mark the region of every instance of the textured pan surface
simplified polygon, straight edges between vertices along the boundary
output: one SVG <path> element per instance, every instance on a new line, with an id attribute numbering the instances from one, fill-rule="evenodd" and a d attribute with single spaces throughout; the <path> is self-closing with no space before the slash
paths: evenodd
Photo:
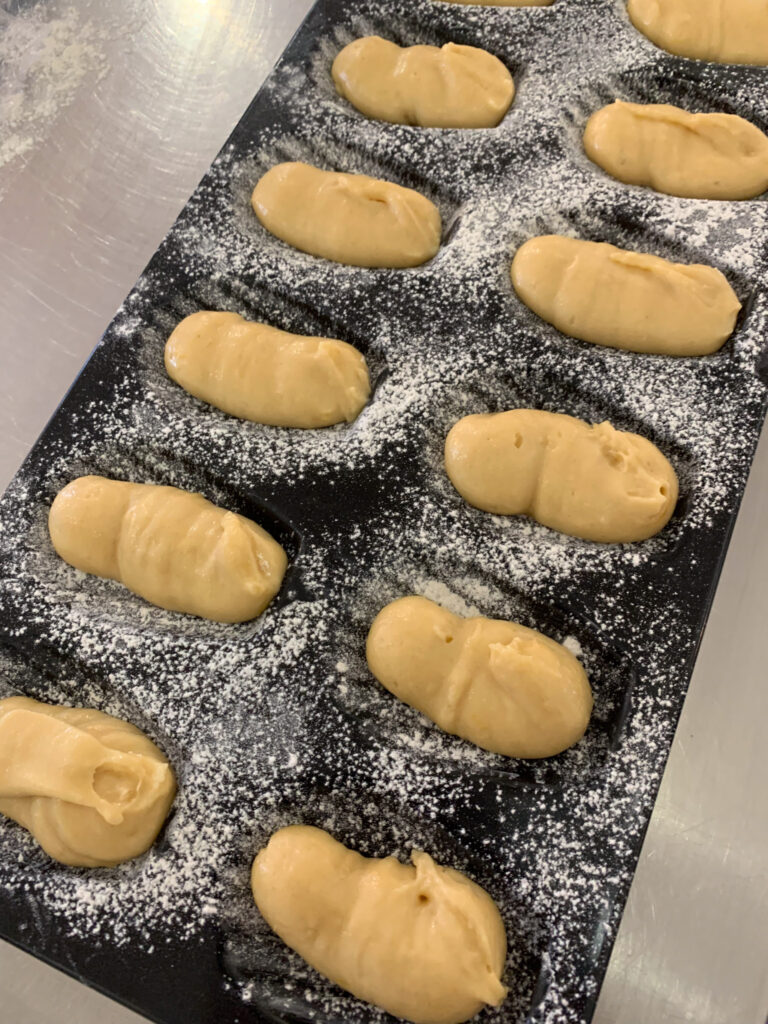
<path id="1" fill-rule="evenodd" d="M 585 159 L 578 139 L 589 113 L 615 96 L 737 112 L 767 127 L 764 72 L 700 65 L 661 54 L 631 28 L 619 3 L 560 0 L 549 8 L 511 10 L 349 0 L 318 5 L 195 194 L 2 502 L 0 635 L 4 691 L 96 707 L 133 720 L 164 747 L 178 771 L 181 795 L 161 840 L 146 857 L 109 872 L 76 872 L 51 864 L 16 825 L 0 821 L 1 933 L 163 1022 L 289 1020 L 379 1021 L 383 1016 L 328 986 L 269 934 L 251 903 L 247 882 L 251 856 L 277 826 L 295 820 L 318 824 L 368 854 L 406 853 L 413 844 L 468 872 L 499 900 L 510 936 L 509 1001 L 487 1020 L 583 1021 L 591 1015 L 688 682 L 693 659 L 764 415 L 763 348 L 767 331 L 768 204 L 683 201 L 615 183 Z M 534 766 L 483 754 L 442 733 L 384 692 L 366 672 L 363 647 L 368 623 L 386 600 L 417 590 L 455 609 L 517 619 L 580 648 L 596 689 L 596 719 L 579 748 Z M 46 513 L 57 488 L 82 472 L 181 485 L 254 517 L 285 543 L 293 564 L 281 597 L 260 620 L 237 628 L 156 611 L 111 583 L 81 576 L 57 560 L 47 540 Z M 565 538 L 526 521 L 492 518 L 463 505 L 441 470 L 442 439 L 459 416 L 522 404 L 613 423 L 655 439 L 679 470 L 683 499 L 670 527 L 649 543 L 608 549 Z M 552 231 L 605 241 L 722 269 L 746 305 L 737 333 L 720 354 L 698 361 L 674 361 L 603 350 L 565 339 L 519 305 L 507 275 L 514 248 L 532 234 Z M 372 401 L 355 424 L 324 432 L 282 431 L 234 421 L 187 396 L 163 374 L 162 345 L 179 318 L 200 308 L 231 309 L 290 330 L 340 337 L 364 350 L 377 383 Z M 421 189 L 442 207 L 446 242 L 434 262 L 413 271 L 371 271 L 335 266 L 291 250 L 262 231 L 249 209 L 249 192 L 264 169 L 287 157 L 383 177 Z M 422 130 L 367 122 L 334 94 L 329 77 L 331 59 L 345 41 L 373 31 L 402 43 L 454 41 L 487 47 L 515 73 L 519 95 L 499 129 L 479 132 Z"/>

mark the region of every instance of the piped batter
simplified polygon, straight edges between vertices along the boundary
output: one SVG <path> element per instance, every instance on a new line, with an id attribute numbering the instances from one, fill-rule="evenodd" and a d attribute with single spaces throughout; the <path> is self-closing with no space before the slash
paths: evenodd
<path id="1" fill-rule="evenodd" d="M 558 754 L 580 741 L 589 723 L 593 701 L 588 679 L 580 663 L 564 646 L 536 631 L 509 621 L 477 617 L 462 619 L 424 597 L 412 596 L 393 601 L 380 612 L 372 624 L 367 641 L 367 660 L 373 675 L 396 697 L 430 717 L 440 728 L 495 753 L 518 758 L 545 758 Z"/>
<path id="2" fill-rule="evenodd" d="M 0 812 L 27 828 L 50 856 L 67 865 L 88 867 L 111 866 L 140 855 L 152 845 L 168 813 L 176 792 L 174 773 L 161 751 L 133 725 L 96 710 L 49 705 L 22 696 L 0 700 Z"/>
<path id="3" fill-rule="evenodd" d="M 487 1005 L 499 1006 L 508 994 L 501 980 L 506 957 L 506 932 L 496 904 L 484 890 L 458 871 L 438 865 L 426 852 L 413 851 L 411 866 L 392 858 L 366 858 L 337 842 L 328 833 L 313 827 L 295 825 L 278 830 L 254 860 L 251 877 L 253 896 L 263 917 L 280 938 L 322 974 L 352 994 L 414 1024 L 463 1024 Z"/>
<path id="4" fill-rule="evenodd" d="M 589 158 L 613 177 L 625 183 L 649 187 L 659 192 L 686 198 L 722 200 L 743 200 L 757 197 L 768 189 L 768 136 L 750 122 L 736 115 L 721 113 L 692 113 L 672 105 L 627 103 L 618 100 L 593 114 L 587 124 L 584 135 L 584 147 Z"/>
<path id="5" fill-rule="evenodd" d="M 203 311 L 188 316 L 174 329 L 165 346 L 165 365 L 170 376 L 192 395 L 234 416 L 264 424 L 283 427 L 318 428 L 355 420 L 370 396 L 370 382 L 365 359 L 353 346 L 339 340 L 295 335 L 261 323 L 249 322 L 236 313 Z"/>
<path id="6" fill-rule="evenodd" d="M 655 445 L 639 435 L 618 431 L 608 422 L 593 426 L 573 417 L 526 408 L 499 413 L 466 416 L 449 431 L 445 447 L 445 468 L 455 488 L 469 504 L 496 515 L 524 515 L 562 533 L 596 542 L 625 543 L 645 540 L 657 534 L 671 518 L 678 498 L 678 483 L 674 468 Z"/>
<path id="7" fill-rule="evenodd" d="M 85 476 L 72 481 L 55 498 L 49 516 L 49 530 L 54 549 L 69 564 L 85 572 L 117 581 L 156 606 L 223 622 L 243 622 L 259 615 L 279 590 L 287 564 L 286 552 L 265 530 L 247 518 L 220 508 L 197 494 L 170 487 L 116 481 L 97 476 Z"/>
<path id="8" fill-rule="evenodd" d="M 435 257 L 440 245 L 442 227 L 440 213 L 432 202 L 415 190 L 363 175 L 325 171 L 299 161 L 276 165 L 261 178 L 252 193 L 252 205 L 259 220 L 268 231 L 301 251 L 339 263 L 372 268 L 406 268 L 420 265 Z"/>
<path id="9" fill-rule="evenodd" d="M 552 235 L 530 239 L 518 250 L 510 270 L 516 294 L 535 313 L 567 335 L 596 344 L 638 352 L 680 356 L 701 356 L 717 351 L 733 333 L 741 303 L 722 272 L 708 266 L 676 264 L 652 255 L 624 250 L 611 245 Z"/>
<path id="10" fill-rule="evenodd" d="M 628 0 L 628 13 L 635 27 L 657 45 L 671 53 L 688 58 L 723 63 L 768 65 L 768 4 L 763 0 Z"/>
<path id="11" fill-rule="evenodd" d="M 500 59 L 477 47 L 448 43 L 441 47 L 426 45 L 403 47 L 377 36 L 369 36 L 354 41 L 343 48 L 334 61 L 332 74 L 338 92 L 367 117 L 389 122 L 427 127 L 452 128 L 489 128 L 497 125 L 511 105 L 515 91 L 513 77 Z"/>

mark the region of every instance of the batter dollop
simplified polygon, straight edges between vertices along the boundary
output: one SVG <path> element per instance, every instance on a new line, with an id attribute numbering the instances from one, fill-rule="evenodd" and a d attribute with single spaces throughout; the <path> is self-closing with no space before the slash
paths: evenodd
<path id="1" fill-rule="evenodd" d="M 369 36 L 351 42 L 335 57 L 332 72 L 337 91 L 367 117 L 389 122 L 427 127 L 452 128 L 488 128 L 498 125 L 514 99 L 515 88 L 511 74 L 500 60 L 483 49 L 450 43 L 441 47 L 426 45 L 403 47 L 377 36 Z"/>
<path id="2" fill-rule="evenodd" d="M 27 828 L 50 856 L 67 865 L 88 867 L 111 866 L 140 855 L 152 845 L 167 815 L 176 793 L 175 775 L 163 753 L 135 726 L 94 709 L 49 705 L 22 696 L 0 700 L 0 812 Z"/>
<path id="3" fill-rule="evenodd" d="M 392 858 L 366 858 L 342 845 L 321 829 L 296 824 L 277 831 L 253 862 L 251 878 L 253 895 L 262 916 L 283 941 L 322 974 L 352 994 L 414 1024 L 462 1024 L 487 1005 L 499 1006 L 508 993 L 501 981 L 506 957 L 506 932 L 496 904 L 482 888 L 454 869 L 438 865 L 426 852 L 413 851 L 411 866 Z"/>

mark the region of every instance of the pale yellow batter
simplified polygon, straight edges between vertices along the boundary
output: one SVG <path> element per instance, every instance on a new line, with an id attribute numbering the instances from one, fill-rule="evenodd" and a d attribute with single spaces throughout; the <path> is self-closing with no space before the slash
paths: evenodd
<path id="1" fill-rule="evenodd" d="M 263 529 L 246 518 L 213 505 L 202 496 L 175 488 L 115 481 L 93 475 L 75 479 L 56 496 L 49 515 L 49 530 L 55 550 L 66 562 L 85 572 L 116 580 L 157 606 L 222 622 L 242 622 L 259 615 L 279 591 L 288 561 L 283 548 Z"/>
<path id="2" fill-rule="evenodd" d="M 730 200 L 751 199 L 768 190 L 768 137 L 759 128 L 739 116 L 722 113 L 694 113 L 666 104 L 639 104 L 616 101 L 595 113 L 588 121 L 584 135 L 584 147 L 589 158 L 618 180 L 631 184 L 650 187 L 659 192 L 687 198 Z"/>
<path id="3" fill-rule="evenodd" d="M 252 204 L 257 217 L 267 230 L 299 250 L 340 263 L 366 267 L 404 268 L 418 266 L 433 258 L 439 249 L 442 229 L 440 213 L 433 203 L 418 192 L 393 183 L 357 174 L 328 172 L 303 163 L 294 162 L 276 165 L 263 176 L 253 191 Z"/>
<path id="4" fill-rule="evenodd" d="M 264 424 L 283 427 L 318 428 L 355 420 L 370 396 L 370 381 L 364 357 L 352 345 L 336 340 L 295 335 L 261 323 L 248 322 L 236 313 L 204 311 L 187 316 L 173 331 L 165 346 L 165 365 L 170 376 L 191 394 L 234 416 Z"/>
<path id="5" fill-rule="evenodd" d="M 290 826 L 275 833 L 253 863 L 251 879 L 254 898 L 263 917 L 280 938 L 319 972 L 354 995 L 414 1024 L 462 1024 L 488 1005 L 499 1006 L 508 993 L 501 981 L 506 957 L 506 934 L 499 911 L 488 893 L 457 870 L 437 865 L 427 853 L 412 852 L 413 867 L 390 857 L 383 859 L 366 858 L 340 844 L 324 831 L 308 826 Z"/>
<path id="6" fill-rule="evenodd" d="M 638 352 L 683 356 L 704 356 L 719 349 L 733 332 L 741 304 L 722 272 L 708 266 L 675 264 L 655 256 L 620 249 L 608 244 L 588 242 L 555 235 L 532 238 L 518 250 L 510 272 L 516 293 L 528 307 L 565 334 L 591 343 Z"/>
<path id="7" fill-rule="evenodd" d="M 377 36 L 369 36 L 350 43 L 335 57 L 332 72 L 337 91 L 367 117 L 389 122 L 427 127 L 452 128 L 491 128 L 499 123 L 512 102 L 515 90 L 512 76 L 500 60 L 486 51 L 475 47 L 449 43 L 443 46 L 419 45 L 404 48 Z"/>
<path id="8" fill-rule="evenodd" d="M 133 725 L 92 709 L 53 706 L 20 696 L 0 700 L 0 812 L 27 828 L 50 856 L 67 865 L 90 867 L 114 865 L 145 852 L 154 841 L 168 813 L 176 792 L 174 773 L 161 751 Z"/>
<path id="9" fill-rule="evenodd" d="M 764 0 L 628 0 L 628 12 L 633 24 L 655 44 L 671 53 L 690 58 L 725 63 L 768 65 L 768 2 Z"/>
<path id="10" fill-rule="evenodd" d="M 678 497 L 678 480 L 672 466 L 657 447 L 641 436 L 616 430 L 607 422 L 593 426 L 570 416 L 529 409 L 520 409 L 496 414 L 472 415 L 461 420 L 450 430 L 445 447 L 446 470 L 454 486 L 469 504 L 498 515 L 526 515 L 559 532 L 593 541 L 612 543 L 640 542 L 658 533 L 672 517 Z"/>
<path id="11" fill-rule="evenodd" d="M 581 740 L 591 718 L 592 696 L 588 679 L 580 663 L 565 647 L 536 631 L 508 621 L 480 618 L 462 618 L 420 596 L 402 598 L 386 606 L 373 621 L 367 640 L 367 660 L 372 673 L 393 695 L 425 714 L 441 728 L 494 753 L 520 758 L 545 758 L 558 754 Z"/>

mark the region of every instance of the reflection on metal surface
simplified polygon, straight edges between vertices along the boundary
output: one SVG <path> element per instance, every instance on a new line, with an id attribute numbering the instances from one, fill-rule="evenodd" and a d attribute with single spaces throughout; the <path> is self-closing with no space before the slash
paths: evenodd
<path id="1" fill-rule="evenodd" d="M 24 150 L 0 168 L 0 263 L 5 369 L 0 417 L 0 483 L 4 488 L 113 314 L 311 4 L 311 0 L 281 0 L 277 8 L 268 0 L 121 0 L 120 4 L 93 0 L 40 0 L 0 6 L 0 113 L 14 108 Z"/>
<path id="2" fill-rule="evenodd" d="M 84 78 L 93 72 L 103 70 L 104 66 L 98 43 L 88 25 L 83 23 L 76 9 L 70 8 L 57 16 L 46 6 L 39 5 L 22 15 L 9 13 L 0 9 L 0 66 L 2 70 L 2 86 L 0 90 L 0 167 L 19 164 L 44 136 L 57 116 L 74 98 Z"/>
<path id="3" fill-rule="evenodd" d="M 0 485 L 5 486 L 109 320 L 311 4 L 311 0 L 36 0 L 0 0 L 0 315 L 4 370 L 0 408 Z M 596 1024 L 763 1024 L 768 1003 L 768 865 L 768 824 L 765 807 L 768 773 L 764 736 L 768 702 L 762 639 L 768 595 L 768 442 L 762 444 L 679 731 L 595 1019 Z M 66 981 L 21 953 L 0 949 L 0 1024 L 38 1024 L 68 1016 L 79 1023 L 126 1024 L 139 1018 Z"/>
<path id="4" fill-rule="evenodd" d="M 768 689 L 765 684 L 765 610 L 768 606 L 768 433 L 761 442 L 691 686 L 599 1005 L 595 1024 L 764 1024 L 768 1007 L 768 907 L 768 762 L 765 757 Z"/>

